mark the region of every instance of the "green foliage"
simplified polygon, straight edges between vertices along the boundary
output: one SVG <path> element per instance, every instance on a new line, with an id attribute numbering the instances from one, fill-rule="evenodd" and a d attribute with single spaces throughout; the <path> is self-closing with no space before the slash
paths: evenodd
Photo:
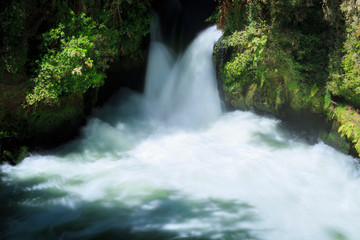
<path id="1" fill-rule="evenodd" d="M 360 61 L 358 58 L 360 51 L 360 47 L 358 35 L 360 31 L 360 26 L 348 28 L 348 37 L 345 43 L 345 51 L 346 53 L 342 61 L 342 64 L 344 72 L 340 79 L 334 79 L 335 82 L 330 85 L 332 91 L 336 94 L 342 96 L 351 103 L 357 105 L 355 106 L 360 106 L 360 97 L 356 95 L 360 94 Z"/>
<path id="2" fill-rule="evenodd" d="M 318 86 L 314 85 L 313 85 L 310 91 L 310 97 L 314 97 L 316 93 L 317 93 L 319 89 Z"/>
<path id="3" fill-rule="evenodd" d="M 83 114 L 84 103 L 81 94 L 73 94 L 62 99 L 61 103 L 55 106 L 39 105 L 36 109 L 32 108 L 24 109 L 22 113 L 23 118 L 26 123 L 27 128 L 23 130 L 27 135 L 33 139 L 33 141 L 43 141 L 43 138 L 48 138 L 50 133 L 55 132 L 61 132 L 64 136 L 66 131 L 61 129 L 66 125 L 69 130 L 78 126 L 79 126 L 83 118 Z"/>
<path id="4" fill-rule="evenodd" d="M 92 11 L 92 17 L 88 16 L 84 13 L 76 14 L 65 4 L 59 5 L 58 15 L 61 20 L 57 26 L 49 31 L 43 34 L 43 40 L 42 51 L 44 52 L 37 64 L 36 76 L 32 80 L 34 87 L 32 93 L 29 93 L 26 98 L 27 104 L 31 105 L 41 102 L 48 104 L 53 104 L 58 103 L 61 97 L 74 93 L 84 94 L 89 88 L 95 88 L 102 85 L 106 76 L 105 72 L 109 67 L 110 63 L 122 56 L 127 57 L 130 62 L 142 57 L 141 46 L 144 36 L 148 35 L 150 18 L 145 14 L 151 1 L 113 0 L 104 2 L 104 10 Z"/>
<path id="5" fill-rule="evenodd" d="M 334 28 L 324 19 L 323 7 L 327 7 L 328 11 L 333 10 L 333 6 L 331 4 L 313 0 L 303 1 L 299 0 L 267 1 L 257 0 L 255 1 L 223 0 L 218 11 L 218 26 L 224 30 L 226 37 L 237 31 L 242 31 L 252 25 L 266 25 L 270 41 L 268 44 L 273 54 L 286 52 L 293 61 L 297 69 L 301 74 L 297 80 L 311 86 L 315 84 L 319 86 L 325 84 L 328 75 L 329 53 L 332 47 L 330 41 L 338 37 L 334 32 Z"/>
<path id="6" fill-rule="evenodd" d="M 340 28 L 341 23 L 343 19 L 343 15 L 340 10 L 341 2 L 342 4 L 343 0 L 323 0 L 323 8 L 324 16 L 325 20 L 329 22 L 330 24 L 334 26 L 338 29 Z"/>
<path id="7" fill-rule="evenodd" d="M 342 71 L 333 71 L 331 78 L 332 81 L 328 83 L 327 87 L 332 94 L 343 98 L 346 102 L 351 104 L 357 107 L 360 107 L 360 61 L 359 57 L 360 51 L 360 18 L 359 20 L 360 12 L 360 7 L 355 1 L 345 0 L 341 5 L 341 9 L 344 14 L 346 23 L 346 39 L 344 43 L 343 52 L 346 54 L 342 57 L 340 65 Z"/>
<path id="8" fill-rule="evenodd" d="M 265 72 L 265 70 L 261 63 L 264 57 L 264 53 L 266 46 L 268 38 L 268 34 L 266 33 L 264 25 L 253 25 L 245 28 L 245 30 L 240 32 L 235 32 L 230 36 L 223 40 L 223 44 L 227 47 L 233 47 L 237 49 L 236 54 L 231 61 L 228 62 L 225 66 L 224 72 L 225 76 L 225 83 L 228 83 L 228 85 L 237 81 L 241 81 L 241 84 L 244 90 L 254 82 L 259 83 L 255 80 L 261 80 Z"/>
<path id="9" fill-rule="evenodd" d="M 341 125 L 340 126 L 338 130 L 342 137 L 345 136 L 352 142 L 355 148 L 359 155 L 360 157 L 360 114 L 352 108 L 348 106 L 342 106 L 340 105 L 334 109 L 334 115 Z"/>
<path id="10" fill-rule="evenodd" d="M 278 42 L 278 35 L 271 32 L 270 27 L 264 23 L 258 23 L 256 22 L 246 27 L 243 31 L 235 32 L 231 35 L 224 38 L 220 44 L 226 48 L 232 49 L 233 53 L 231 58 L 223 67 L 223 86 L 226 96 L 233 96 L 237 98 L 242 95 L 246 104 L 251 106 L 250 99 L 256 99 L 266 105 L 266 109 L 272 109 L 277 110 L 287 101 L 292 108 L 297 110 L 304 109 L 310 109 L 316 112 L 322 112 L 324 104 L 323 91 L 317 84 L 305 83 L 303 82 L 304 76 L 298 62 L 294 60 L 290 52 L 283 48 Z"/>
<path id="11" fill-rule="evenodd" d="M 9 3 L 4 9 L 0 10 L 0 36 L 2 36 L 0 41 L 0 76 L 3 73 L 11 73 L 13 74 L 21 71 L 26 61 L 26 37 L 25 30 L 26 20 L 27 14 L 25 10 L 24 1 L 9 1 Z"/>
<path id="12" fill-rule="evenodd" d="M 218 11 L 218 24 L 225 32 L 225 37 L 221 45 L 228 49 L 224 52 L 231 52 L 231 58 L 221 65 L 225 94 L 229 99 L 244 98 L 245 103 L 251 95 L 255 102 L 265 104 L 267 109 L 277 109 L 285 104 L 295 110 L 307 109 L 322 114 L 331 102 L 331 96 L 324 88 L 329 75 L 330 57 L 336 58 L 338 54 L 335 50 L 339 43 L 334 40 L 338 38 L 337 24 L 342 21 L 333 17 L 339 17 L 339 7 L 325 0 L 323 2 L 314 0 L 303 1 L 299 0 L 269 1 L 239 1 L 223 0 Z M 336 61 L 332 61 L 331 67 L 336 68 Z M 325 20 L 325 11 L 329 20 Z"/>
<path id="13" fill-rule="evenodd" d="M 314 12 L 312 10 L 316 5 L 321 4 L 321 1 L 313 0 L 283 0 L 281 1 L 270 1 L 269 12 L 269 19 L 279 28 L 286 28 L 294 26 L 294 25 L 299 27 L 302 23 L 306 23 L 308 19 L 313 17 Z M 320 14 L 322 9 L 320 7 Z"/>
<path id="14" fill-rule="evenodd" d="M 328 92 L 326 92 L 324 96 L 324 109 L 328 109 L 330 107 L 331 103 L 331 94 Z"/>
<path id="15" fill-rule="evenodd" d="M 227 36 L 231 34 L 236 31 L 242 31 L 248 25 L 261 20 L 260 16 L 264 14 L 262 6 L 266 3 L 266 0 L 255 0 L 251 1 L 243 0 L 221 0 L 217 12 L 213 17 L 217 17 L 218 26 L 224 30 L 224 35 Z"/>
<path id="16" fill-rule="evenodd" d="M 133 0 L 107 0 L 105 6 L 105 10 L 109 13 L 110 17 L 107 21 L 106 25 L 110 28 L 117 29 L 119 36 L 119 42 L 121 54 L 130 57 L 140 57 L 142 53 L 138 50 L 140 49 L 143 38 L 148 34 L 150 29 L 149 26 L 151 18 L 148 16 L 147 12 L 151 4 L 151 0 L 145 0 L 141 1 Z"/>
<path id="17" fill-rule="evenodd" d="M 310 86 L 314 85 L 323 86 L 328 79 L 328 74 L 329 56 L 335 42 L 334 39 L 338 38 L 334 28 L 329 23 L 325 21 L 322 9 L 323 7 L 322 3 L 318 1 L 278 1 L 279 9 L 275 6 L 271 7 L 272 25 L 272 33 L 274 41 L 278 48 L 288 53 L 294 61 L 297 69 L 301 74 L 297 80 Z"/>
<path id="18" fill-rule="evenodd" d="M 233 1 L 229 0 L 224 0 L 220 2 L 220 6 L 218 8 L 218 14 L 214 16 L 218 16 L 217 23 L 218 21 L 218 27 L 222 28 L 224 31 L 224 35 L 226 36 L 236 31 L 244 30 L 243 29 L 246 24 L 246 5 L 245 1 L 241 0 L 237 0 Z"/>
<path id="19" fill-rule="evenodd" d="M 93 106 L 97 95 L 96 88 L 102 84 L 106 77 L 106 71 L 114 60 L 121 70 L 136 66 L 143 61 L 143 53 L 146 49 L 146 36 L 149 32 L 149 26 L 150 18 L 147 13 L 152 0 L 95 0 L 73 1 L 51 0 L 8 0 L 0 2 L 0 158 L 0 162 L 4 160 L 14 162 L 26 152 L 21 146 L 26 145 L 31 149 L 35 146 L 44 146 L 71 135 L 80 125 L 84 119 L 85 115 Z"/>
<path id="20" fill-rule="evenodd" d="M 108 29 L 103 24 L 99 24 L 89 17 L 87 17 L 84 13 L 79 16 L 75 16 L 72 12 L 72 17 L 68 19 L 64 23 L 60 23 L 58 27 L 51 30 L 43 35 L 44 41 L 44 46 L 48 51 L 38 63 L 39 67 L 36 77 L 31 80 L 35 83 L 34 91 L 26 97 L 27 103 L 31 105 L 41 101 L 51 104 L 58 102 L 60 96 L 72 93 L 83 93 L 91 87 L 97 87 L 103 84 L 105 76 L 104 71 L 109 67 L 109 63 L 117 56 L 118 52 L 117 44 L 119 35 L 117 31 Z"/>

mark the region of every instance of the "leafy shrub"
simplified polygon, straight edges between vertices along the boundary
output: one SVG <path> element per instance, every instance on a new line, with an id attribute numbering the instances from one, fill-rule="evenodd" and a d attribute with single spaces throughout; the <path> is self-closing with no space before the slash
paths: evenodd
<path id="1" fill-rule="evenodd" d="M 149 27 L 150 17 L 146 14 L 151 1 L 115 0 L 109 0 L 102 3 L 103 8 L 96 9 L 96 2 L 84 3 L 83 10 L 79 11 L 79 6 L 73 8 L 78 10 L 79 14 L 75 14 L 66 4 L 58 4 L 58 19 L 61 19 L 57 25 L 48 32 L 43 34 L 43 41 L 42 48 L 43 54 L 37 62 L 38 66 L 36 72 L 36 76 L 31 79 L 34 85 L 32 92 L 27 95 L 26 100 L 27 104 L 32 105 L 41 101 L 47 104 L 53 104 L 58 103 L 62 96 L 74 93 L 84 93 L 90 88 L 95 88 L 102 85 L 106 76 L 105 72 L 111 62 L 122 56 L 126 57 L 130 61 L 134 61 L 142 57 L 141 45 L 145 36 L 149 33 Z M 84 12 L 87 7 L 92 9 L 87 16 Z"/>
<path id="2" fill-rule="evenodd" d="M 143 38 L 150 32 L 149 24 L 151 19 L 148 15 L 147 12 L 151 4 L 152 0 L 144 0 L 140 1 L 136 0 L 107 0 L 105 4 L 105 8 L 106 12 L 110 15 L 106 22 L 108 27 L 113 29 L 117 29 L 119 34 L 118 39 L 119 39 L 120 51 L 122 55 L 132 58 L 142 57 L 141 54 L 143 54 L 139 51 Z"/>
<path id="3" fill-rule="evenodd" d="M 244 31 L 235 32 L 230 36 L 224 39 L 223 44 L 227 47 L 232 47 L 236 49 L 233 59 L 226 64 L 224 70 L 224 76 L 225 82 L 233 88 L 235 86 L 230 83 L 235 83 L 240 80 L 243 90 L 244 90 L 258 79 L 261 79 L 265 72 L 264 67 L 262 63 L 264 56 L 264 52 L 268 38 L 268 34 L 267 34 L 264 26 L 258 25 L 251 25 L 253 26 L 246 27 Z"/>
<path id="4" fill-rule="evenodd" d="M 332 74 L 332 81 L 328 83 L 327 87 L 333 95 L 339 96 L 349 103 L 356 107 L 360 107 L 360 60 L 359 56 L 360 52 L 360 8 L 359 4 L 355 2 L 350 0 L 345 0 L 341 5 L 341 10 L 345 16 L 346 26 L 346 39 L 344 43 L 343 51 L 345 54 L 341 60 L 342 71 L 337 71 Z"/>
<path id="5" fill-rule="evenodd" d="M 119 50 L 117 45 L 119 34 L 117 30 L 105 28 L 105 25 L 96 23 L 92 18 L 87 17 L 83 12 L 79 17 L 72 13 L 72 17 L 63 23 L 60 23 L 58 27 L 51 30 L 43 35 L 44 41 L 44 47 L 49 51 L 38 61 L 39 67 L 36 77 L 32 79 L 35 85 L 33 92 L 26 97 L 27 103 L 31 105 L 41 101 L 51 104 L 58 102 L 60 96 L 65 94 L 74 93 L 84 93 L 88 88 L 102 85 L 106 76 L 104 72 L 109 67 L 109 63 L 118 55 Z"/>
<path id="6" fill-rule="evenodd" d="M 360 116 L 359 112 L 348 106 L 343 106 L 341 105 L 333 109 L 333 111 L 334 115 L 339 122 L 340 126 L 337 132 L 341 133 L 341 137 L 346 136 L 353 144 L 356 151 L 357 151 L 360 157 Z"/>

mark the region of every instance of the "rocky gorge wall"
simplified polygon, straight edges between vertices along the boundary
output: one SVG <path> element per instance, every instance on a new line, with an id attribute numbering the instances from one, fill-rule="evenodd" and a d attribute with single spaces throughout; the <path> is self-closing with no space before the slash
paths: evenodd
<path id="1" fill-rule="evenodd" d="M 360 155 L 360 150 L 358 142 L 359 138 L 360 117 L 357 111 L 359 106 L 356 102 L 357 90 L 353 88 L 359 80 L 351 66 L 357 66 L 358 62 L 353 56 L 353 51 L 357 51 L 353 45 L 359 40 L 354 38 L 356 32 L 349 17 L 358 16 L 358 4 L 351 1 L 334 1 L 330 2 L 308 1 L 283 1 L 275 3 L 271 1 L 256 1 L 248 2 L 239 0 L 229 1 L 223 0 L 220 4 L 216 17 L 218 25 L 224 32 L 224 36 L 215 46 L 214 57 L 217 67 L 220 89 L 227 105 L 237 109 L 251 110 L 276 116 L 310 140 L 316 142 L 318 138 L 344 152 L 356 156 Z"/>

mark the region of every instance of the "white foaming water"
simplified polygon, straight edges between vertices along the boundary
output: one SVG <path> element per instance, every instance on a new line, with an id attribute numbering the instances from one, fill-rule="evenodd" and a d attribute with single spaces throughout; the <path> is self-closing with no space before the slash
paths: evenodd
<path id="1" fill-rule="evenodd" d="M 40 236 L 49 239 L 115 239 L 178 239 L 190 237 L 208 239 L 321 240 L 337 239 L 356 240 L 360 238 L 360 190 L 359 165 L 356 159 L 347 156 L 321 143 L 310 145 L 286 132 L 277 120 L 259 116 L 249 112 L 238 111 L 224 114 L 216 119 L 219 109 L 217 103 L 216 111 L 204 110 L 203 114 L 213 121 L 200 128 L 184 128 L 182 124 L 188 124 L 182 113 L 194 119 L 196 125 L 203 121 L 202 116 L 182 106 L 180 98 L 171 99 L 159 89 L 148 90 L 146 97 L 124 90 L 103 108 L 96 111 L 93 118 L 83 130 L 83 137 L 52 154 L 31 156 L 15 167 L 1 166 L 2 182 L 0 192 L 9 207 L 15 206 L 15 211 L 6 216 L 7 229 L 2 236 L 12 239 L 36 239 Z M 165 72 L 170 76 L 186 72 L 186 60 L 168 61 L 171 55 L 163 44 L 154 47 L 158 61 L 166 66 L 166 70 L 148 71 L 148 79 L 155 81 L 156 73 Z M 148 107 L 158 111 L 167 124 L 147 118 L 142 106 L 150 100 L 154 102 Z M 196 39 L 191 51 L 201 50 L 193 47 L 200 39 L 215 38 L 214 29 L 208 29 Z M 213 82 L 213 68 L 210 72 L 188 73 L 202 83 L 201 75 Z M 182 95 L 183 87 L 171 89 L 173 96 Z M 206 61 L 200 56 L 209 57 L 205 50 L 198 56 L 199 66 Z M 158 79 L 164 86 L 173 81 L 170 77 Z M 184 85 L 200 87 L 193 83 L 189 83 L 178 75 L 176 79 L 185 81 Z M 192 93 L 190 88 L 190 99 L 207 91 Z M 195 103 L 187 107 L 201 111 Z M 162 104 L 170 108 L 161 109 L 155 104 Z M 189 50 L 184 56 L 197 55 Z M 173 70 L 177 64 L 182 71 Z M 156 96 L 170 102 L 163 103 Z M 208 97 L 198 97 L 203 100 Z"/>

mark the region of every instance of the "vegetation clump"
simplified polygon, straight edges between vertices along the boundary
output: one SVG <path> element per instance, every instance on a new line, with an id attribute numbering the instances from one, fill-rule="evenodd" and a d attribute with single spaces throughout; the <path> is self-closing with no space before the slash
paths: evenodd
<path id="1" fill-rule="evenodd" d="M 84 13 L 77 17 L 72 11 L 72 18 L 65 23 L 60 23 L 58 27 L 52 29 L 48 32 L 44 34 L 44 47 L 48 50 L 38 62 L 39 66 L 36 77 L 32 79 L 35 85 L 32 93 L 27 95 L 26 100 L 31 105 L 37 102 L 43 101 L 49 104 L 54 103 L 59 101 L 59 97 L 65 94 L 76 93 L 85 93 L 91 87 L 98 87 L 102 85 L 106 76 L 104 71 L 109 67 L 109 63 L 117 56 L 118 52 L 117 39 L 119 35 L 116 30 L 109 30 L 102 24 L 98 24 Z"/>
<path id="2" fill-rule="evenodd" d="M 278 111 L 286 104 L 291 104 L 293 108 L 300 109 L 314 108 L 316 111 L 320 111 L 324 100 L 319 97 L 325 91 L 318 91 L 320 86 L 324 86 L 324 77 L 327 73 L 327 65 L 321 59 L 326 59 L 329 52 L 322 50 L 328 42 L 324 39 L 330 34 L 323 29 L 324 20 L 317 14 L 313 14 L 320 9 L 321 5 L 314 4 L 310 6 L 305 5 L 301 2 L 293 1 L 279 1 L 273 4 L 260 0 L 252 2 L 237 0 L 235 1 L 221 1 L 218 19 L 219 26 L 223 28 L 225 36 L 220 45 L 233 51 L 232 56 L 223 66 L 223 75 L 225 96 L 231 97 L 234 90 L 246 96 L 250 85 L 253 92 L 256 86 L 257 102 L 261 101 L 265 108 Z M 318 21 L 318 29 L 307 24 Z M 289 11 L 283 11 L 286 7 Z M 233 8 L 233 10 L 226 9 Z"/>
<path id="3" fill-rule="evenodd" d="M 360 40 L 360 4 L 351 0 L 319 1 L 311 0 L 307 1 L 291 0 L 280 1 L 258 0 L 220 0 L 218 10 L 215 16 L 218 25 L 224 32 L 224 37 L 217 44 L 215 48 L 215 58 L 223 84 L 224 96 L 233 106 L 248 109 L 254 109 L 271 113 L 280 116 L 286 114 L 286 109 L 291 109 L 298 112 L 309 111 L 337 122 L 339 132 L 353 144 L 356 150 L 360 155 L 360 137 L 357 133 L 357 110 L 360 106 L 360 72 L 359 68 Z"/>
<path id="4" fill-rule="evenodd" d="M 97 99 L 98 87 L 103 85 L 107 77 L 108 70 L 112 63 L 124 58 L 129 62 L 140 63 L 139 59 L 143 59 L 143 50 L 146 46 L 147 37 L 149 30 L 150 17 L 148 11 L 151 5 L 151 0 L 140 1 L 132 0 L 59 1 L 11 0 L 0 3 L 0 67 L 0 161 L 14 161 L 20 156 L 24 156 L 24 150 L 27 145 L 31 151 L 33 147 L 46 145 L 51 142 L 55 143 L 71 136 L 84 120 L 85 116 L 94 105 Z"/>
<path id="5" fill-rule="evenodd" d="M 124 14 L 122 8 L 125 3 L 138 5 L 130 1 L 115 1 L 111 3 L 109 11 L 98 12 L 94 18 L 88 16 L 83 12 L 77 15 L 64 4 L 63 20 L 59 22 L 58 26 L 43 34 L 43 49 L 45 49 L 45 53 L 38 62 L 38 67 L 36 71 L 36 75 L 32 80 L 35 86 L 32 93 L 27 95 L 26 102 L 31 105 L 38 102 L 43 101 L 48 104 L 56 103 L 62 95 L 67 95 L 73 93 L 84 93 L 90 88 L 95 88 L 102 85 L 106 76 L 105 71 L 109 68 L 109 64 L 121 54 L 126 55 L 130 58 L 136 55 L 142 39 L 149 32 L 143 26 L 147 27 L 149 23 L 149 17 L 141 25 L 138 21 L 132 21 L 137 17 L 139 13 L 135 14 L 134 10 L 126 13 L 128 24 L 125 24 Z M 146 9 L 144 3 L 142 8 L 134 8 L 141 11 L 145 14 Z M 132 24 L 140 24 L 135 26 Z"/>
<path id="6" fill-rule="evenodd" d="M 344 26 L 346 31 L 346 38 L 343 45 L 344 56 L 341 57 L 340 62 L 341 67 L 337 71 L 333 71 L 330 82 L 329 82 L 327 87 L 332 94 L 343 99 L 343 101 L 355 106 L 356 108 L 360 107 L 360 96 L 359 98 L 360 90 L 360 61 L 359 57 L 360 51 L 360 5 L 357 1 L 347 1 L 343 2 L 340 6 L 341 11 L 343 12 L 346 25 Z"/>
<path id="7" fill-rule="evenodd" d="M 332 109 L 333 111 L 334 117 L 339 121 L 340 125 L 339 129 L 338 127 L 338 132 L 341 133 L 341 137 L 346 136 L 353 144 L 353 146 L 358 153 L 360 152 L 360 116 L 359 111 L 354 109 L 350 106 L 346 105 L 341 105 Z"/>

